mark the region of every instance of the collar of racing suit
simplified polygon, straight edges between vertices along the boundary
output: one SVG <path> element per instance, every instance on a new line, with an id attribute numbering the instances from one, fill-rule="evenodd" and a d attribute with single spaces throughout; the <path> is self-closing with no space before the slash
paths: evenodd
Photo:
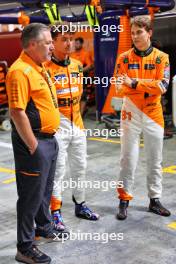
<path id="1" fill-rule="evenodd" d="M 145 57 L 149 55 L 153 50 L 153 48 L 151 44 L 150 46 L 147 50 L 143 51 L 138 50 L 134 45 L 134 53 L 139 56 L 141 57 Z"/>
<path id="2" fill-rule="evenodd" d="M 52 55 L 51 60 L 53 62 L 58 65 L 63 67 L 67 67 L 70 63 L 70 60 L 68 56 L 68 58 L 63 60 L 59 60 L 55 57 Z"/>

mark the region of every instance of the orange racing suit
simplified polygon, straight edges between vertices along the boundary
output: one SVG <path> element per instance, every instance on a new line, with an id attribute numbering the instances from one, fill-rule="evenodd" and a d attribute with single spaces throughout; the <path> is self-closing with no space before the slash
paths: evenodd
<path id="1" fill-rule="evenodd" d="M 121 114 L 121 127 L 123 130 L 123 135 L 121 139 L 120 177 L 119 180 L 123 181 L 123 188 L 118 188 L 119 198 L 125 200 L 129 200 L 133 199 L 132 192 L 134 181 L 134 176 L 138 160 L 140 135 L 143 131 L 145 145 L 144 145 L 147 157 L 147 180 L 148 194 L 150 198 L 160 198 L 162 190 L 162 176 L 161 169 L 163 140 L 164 124 L 163 113 L 161 103 L 161 95 L 165 93 L 168 87 L 170 74 L 170 71 L 168 55 L 157 49 L 150 46 L 146 51 L 142 52 L 136 49 L 135 47 L 120 55 L 117 61 L 115 72 L 117 75 L 126 74 L 133 80 L 132 89 L 122 84 L 117 86 L 117 96 L 123 97 L 123 104 Z"/>
<path id="2" fill-rule="evenodd" d="M 68 154 L 68 158 L 72 180 L 76 183 L 76 187 L 72 188 L 73 190 L 73 194 L 77 202 L 80 203 L 84 201 L 84 189 L 80 189 L 78 182 L 84 180 L 87 165 L 86 162 L 87 149 L 86 144 L 86 138 L 85 134 L 83 130 L 84 128 L 82 118 L 80 112 L 80 100 L 82 92 L 82 64 L 78 61 L 72 58 L 67 59 L 62 61 L 58 61 L 54 56 L 51 61 L 47 62 L 45 66 L 49 73 L 52 79 L 55 84 L 56 88 L 58 103 L 60 114 L 60 128 L 57 134 L 57 138 L 59 145 L 59 152 L 56 171 L 55 180 L 55 184 L 52 196 L 51 203 L 51 210 L 53 211 L 57 210 L 61 208 L 62 200 L 61 194 L 62 190 L 62 186 L 65 173 L 66 163 L 66 158 Z"/>
<path id="3" fill-rule="evenodd" d="M 71 57 L 77 60 L 78 60 L 82 63 L 83 67 L 91 65 L 93 63 L 91 59 L 90 53 L 84 50 L 84 48 L 81 49 L 77 51 L 74 51 L 71 55 Z"/>
<path id="4" fill-rule="evenodd" d="M 85 67 L 89 66 L 93 64 L 93 61 L 91 57 L 91 54 L 83 48 L 79 49 L 81 50 L 73 51 L 75 52 L 71 53 L 71 57 L 81 62 L 83 66 L 83 71 L 84 71 L 84 67 Z M 83 86 L 83 93 L 81 99 L 83 101 L 87 101 L 88 97 L 88 88 L 92 85 L 87 83 L 84 83 Z M 84 75 L 86 77 L 88 77 L 90 74 L 90 69 L 88 72 L 84 72 Z"/>

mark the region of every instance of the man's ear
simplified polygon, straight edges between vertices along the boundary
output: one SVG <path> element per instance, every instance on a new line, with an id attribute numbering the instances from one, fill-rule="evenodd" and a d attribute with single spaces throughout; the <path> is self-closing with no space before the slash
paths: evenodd
<path id="1" fill-rule="evenodd" d="M 29 43 L 29 47 L 32 48 L 34 48 L 36 45 L 36 41 L 32 39 L 31 39 Z"/>
<path id="2" fill-rule="evenodd" d="M 149 32 L 150 37 L 152 37 L 153 33 L 152 29 L 151 31 L 150 29 Z"/>

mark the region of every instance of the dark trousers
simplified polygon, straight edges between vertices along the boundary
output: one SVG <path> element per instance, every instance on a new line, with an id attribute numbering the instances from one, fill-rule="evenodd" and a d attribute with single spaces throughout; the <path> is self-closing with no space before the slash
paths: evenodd
<path id="1" fill-rule="evenodd" d="M 23 252 L 30 248 L 34 242 L 35 236 L 35 227 L 34 223 L 36 223 L 36 226 L 48 230 L 52 228 L 51 223 L 51 217 L 49 212 L 49 208 L 51 196 L 53 190 L 54 178 L 57 157 L 58 151 L 58 145 L 55 137 L 47 138 L 38 138 L 38 146 L 34 154 L 31 155 L 27 147 L 19 136 L 16 132 L 12 132 L 12 142 L 14 154 L 16 174 L 16 180 L 18 197 L 17 204 L 17 248 L 22 252 Z"/>

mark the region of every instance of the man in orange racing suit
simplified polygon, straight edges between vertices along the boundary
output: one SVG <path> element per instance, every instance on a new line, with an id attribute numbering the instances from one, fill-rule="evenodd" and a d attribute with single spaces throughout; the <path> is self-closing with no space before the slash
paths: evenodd
<path id="1" fill-rule="evenodd" d="M 82 93 L 82 64 L 78 61 L 69 57 L 68 54 L 70 53 L 71 47 L 72 35 L 68 28 L 68 32 L 63 33 L 63 27 L 69 25 L 57 24 L 51 28 L 51 32 L 53 39 L 54 49 L 55 47 L 51 61 L 46 63 L 46 67 L 50 74 L 56 87 L 59 108 L 61 117 L 60 122 L 60 128 L 57 134 L 57 138 L 58 140 L 60 153 L 57 164 L 55 179 L 55 184 L 51 201 L 51 209 L 54 223 L 63 231 L 65 228 L 61 213 L 62 199 L 61 195 L 63 184 L 63 179 L 65 174 L 66 162 L 66 157 L 68 156 L 70 171 L 72 177 L 71 179 L 74 183 L 75 186 L 69 186 L 72 188 L 73 200 L 75 204 L 75 215 L 78 217 L 90 220 L 98 220 L 99 215 L 91 211 L 85 204 L 85 192 L 84 187 L 80 187 L 80 183 L 84 184 L 87 164 L 86 158 L 87 154 L 86 138 L 82 118 L 80 112 L 80 100 Z"/>
<path id="2" fill-rule="evenodd" d="M 123 130 L 123 135 L 121 139 L 120 179 L 123 183 L 123 188 L 118 188 L 120 202 L 119 207 L 119 211 L 117 215 L 117 219 L 122 220 L 126 219 L 127 215 L 127 208 L 130 200 L 133 198 L 132 191 L 134 180 L 134 176 L 138 160 L 140 135 L 142 131 L 143 133 L 147 158 L 147 179 L 148 195 L 150 199 L 149 211 L 164 216 L 169 216 L 170 212 L 162 206 L 159 200 L 162 192 L 162 167 L 161 169 L 163 143 L 164 123 L 161 102 L 161 95 L 165 93 L 168 87 L 170 71 L 168 55 L 155 48 L 152 47 L 150 38 L 152 34 L 151 21 L 148 16 L 141 16 L 132 18 L 131 25 L 131 34 L 134 46 L 133 48 L 119 56 L 115 71 L 117 75 L 122 80 L 117 85 L 117 96 L 123 97 L 123 104 L 121 114 L 121 127 Z"/>

